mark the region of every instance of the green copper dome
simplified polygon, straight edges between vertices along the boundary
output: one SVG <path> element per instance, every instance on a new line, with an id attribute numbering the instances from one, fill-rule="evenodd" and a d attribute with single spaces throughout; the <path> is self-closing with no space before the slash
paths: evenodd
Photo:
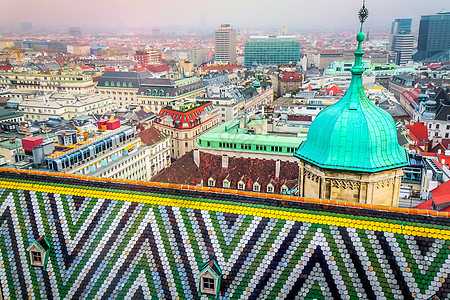
<path id="1" fill-rule="evenodd" d="M 396 126 L 393 119 L 386 111 L 375 105 L 367 98 L 364 92 L 361 75 L 364 71 L 362 64 L 362 52 L 361 45 L 365 35 L 361 32 L 357 34 L 358 48 L 355 53 L 355 63 L 351 70 L 352 80 L 348 90 L 342 99 L 335 104 L 321 111 L 312 123 L 306 141 L 301 144 L 294 155 L 299 158 L 322 168 L 368 172 L 375 172 L 404 166 L 408 165 L 406 150 L 400 146 L 397 139 Z"/>

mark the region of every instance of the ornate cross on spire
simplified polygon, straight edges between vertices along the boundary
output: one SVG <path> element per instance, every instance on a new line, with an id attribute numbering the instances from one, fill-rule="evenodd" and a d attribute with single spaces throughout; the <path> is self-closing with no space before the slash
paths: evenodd
<path id="1" fill-rule="evenodd" d="M 363 5 L 361 9 L 359 11 L 359 17 L 361 25 L 361 31 L 362 33 L 362 28 L 363 24 L 367 18 L 369 14 L 369 12 L 367 8 L 365 6 L 365 0 L 363 0 Z"/>

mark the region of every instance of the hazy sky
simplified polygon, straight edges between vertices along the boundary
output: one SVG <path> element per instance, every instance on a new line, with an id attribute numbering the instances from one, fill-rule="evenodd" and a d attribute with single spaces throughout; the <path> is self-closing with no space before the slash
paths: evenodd
<path id="1" fill-rule="evenodd" d="M 31 0 L 0 0 L 0 26 L 6 27 L 15 26 L 25 21 L 32 22 L 35 27 L 55 27 L 80 26 L 84 28 L 100 27 L 109 28 L 125 27 L 130 28 L 143 27 L 141 28 L 176 26 L 184 26 L 190 28 L 214 28 L 223 23 L 230 23 L 235 27 L 240 29 L 277 27 L 285 25 L 289 28 L 320 29 L 332 29 L 353 28 L 358 27 L 357 12 L 361 6 L 361 0 L 163 0 Z M 417 27 L 418 21 L 421 15 L 433 14 L 442 10 L 450 11 L 450 0 L 367 0 L 366 5 L 370 12 L 366 28 L 381 31 L 387 31 L 393 19 L 409 17 L 413 18 L 413 27 Z"/>

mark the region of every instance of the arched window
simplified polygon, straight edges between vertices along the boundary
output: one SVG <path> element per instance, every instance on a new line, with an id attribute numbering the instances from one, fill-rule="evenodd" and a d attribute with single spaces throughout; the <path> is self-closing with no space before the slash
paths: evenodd
<path id="1" fill-rule="evenodd" d="M 105 81 L 105 86 L 109 86 L 109 82 L 107 81 Z"/>
<path id="2" fill-rule="evenodd" d="M 158 94 L 158 92 L 155 88 L 153 91 L 153 96 L 157 96 Z"/>
<path id="3" fill-rule="evenodd" d="M 117 88 L 118 87 L 122 86 L 121 85 L 119 81 L 116 83 Z"/>
<path id="4" fill-rule="evenodd" d="M 164 96 L 164 90 L 161 89 L 159 93 L 160 96 Z"/>
<path id="5" fill-rule="evenodd" d="M 125 87 L 127 87 L 127 83 L 125 82 L 123 82 L 122 86 Z"/>
<path id="6" fill-rule="evenodd" d="M 128 85 L 129 88 L 133 87 L 133 86 L 132 82 L 129 82 Z"/>
<path id="7" fill-rule="evenodd" d="M 111 86 L 114 87 L 115 86 L 113 81 L 111 81 Z"/>
<path id="8" fill-rule="evenodd" d="M 147 89 L 146 94 L 146 96 L 151 96 L 151 89 Z"/>

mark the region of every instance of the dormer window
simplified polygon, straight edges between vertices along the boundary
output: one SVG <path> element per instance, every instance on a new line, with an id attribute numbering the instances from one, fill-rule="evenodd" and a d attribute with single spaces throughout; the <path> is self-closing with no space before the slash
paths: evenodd
<path id="1" fill-rule="evenodd" d="M 260 190 L 260 184 L 256 182 L 253 184 L 253 191 L 255 192 L 259 192 Z"/>
<path id="2" fill-rule="evenodd" d="M 243 181 L 239 181 L 238 184 L 237 188 L 239 189 L 237 190 L 244 190 L 245 185 Z"/>
<path id="3" fill-rule="evenodd" d="M 50 244 L 45 237 L 42 236 L 31 244 L 28 248 L 27 250 L 29 254 L 31 265 L 37 267 L 41 267 L 45 270 L 49 256 Z"/>
<path id="4" fill-rule="evenodd" d="M 288 187 L 285 185 L 284 184 L 281 188 L 281 193 L 283 194 L 287 192 L 288 191 Z"/>
<path id="5" fill-rule="evenodd" d="M 221 282 L 222 272 L 220 268 L 215 260 L 210 260 L 210 261 L 201 268 L 200 267 L 199 280 L 200 285 L 199 290 L 199 296 L 202 297 L 202 294 L 214 295 L 216 300 L 219 295 Z"/>
<path id="6" fill-rule="evenodd" d="M 230 187 L 230 183 L 226 178 L 223 182 L 223 188 L 229 188 Z"/>
<path id="7" fill-rule="evenodd" d="M 215 180 L 211 178 L 209 178 L 208 181 L 208 186 L 210 187 L 214 187 L 215 185 Z"/>
<path id="8" fill-rule="evenodd" d="M 273 193 L 274 189 L 273 185 L 272 184 L 268 184 L 267 189 L 267 193 Z"/>

